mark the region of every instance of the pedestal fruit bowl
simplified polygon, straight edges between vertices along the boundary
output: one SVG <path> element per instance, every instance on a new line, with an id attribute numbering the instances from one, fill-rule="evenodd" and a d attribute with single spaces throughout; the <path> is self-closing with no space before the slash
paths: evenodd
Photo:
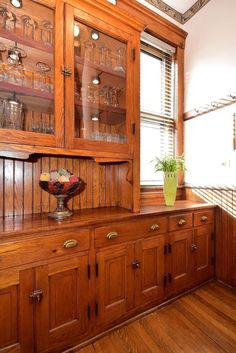
<path id="1" fill-rule="evenodd" d="M 67 199 L 76 193 L 81 189 L 82 184 L 82 180 L 66 169 L 62 168 L 57 170 L 53 170 L 48 173 L 41 173 L 40 178 L 39 184 L 42 189 L 46 191 L 50 194 L 55 196 L 57 200 L 57 206 L 54 212 L 49 213 L 48 215 L 50 218 L 59 219 L 67 218 L 73 214 L 72 211 L 67 208 L 66 203 Z"/>

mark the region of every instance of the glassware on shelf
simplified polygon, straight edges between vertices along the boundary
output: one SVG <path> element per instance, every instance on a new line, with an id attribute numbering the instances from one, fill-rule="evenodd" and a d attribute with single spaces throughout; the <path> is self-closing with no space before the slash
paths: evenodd
<path id="1" fill-rule="evenodd" d="M 102 66 L 106 66 L 106 54 L 107 48 L 103 46 L 104 47 L 100 47 L 99 50 L 99 65 Z"/>
<path id="2" fill-rule="evenodd" d="M 118 48 L 116 54 L 116 63 L 114 69 L 114 71 L 125 73 L 124 60 L 124 56 L 125 52 L 123 48 Z"/>
<path id="3" fill-rule="evenodd" d="M 34 39 L 35 39 L 35 32 L 38 27 L 38 25 L 36 21 L 31 17 L 27 15 L 25 15 L 21 16 L 21 17 L 23 32 L 23 36 L 27 38 Z"/>
<path id="4" fill-rule="evenodd" d="M 109 102 L 111 106 L 116 107 L 120 106 L 119 105 L 118 96 L 118 94 L 120 90 L 118 87 L 112 87 L 110 88 L 110 92 L 109 99 L 110 97 L 110 102 Z"/>
<path id="5" fill-rule="evenodd" d="M 1 98 L 0 99 L 0 127 L 1 129 L 4 125 L 4 110 L 5 100 Z"/>
<path id="6" fill-rule="evenodd" d="M 109 91 L 109 87 L 105 85 L 100 92 L 100 103 L 103 105 L 109 105 L 110 99 L 109 95 L 110 95 Z"/>
<path id="7" fill-rule="evenodd" d="M 95 62 L 95 50 L 96 46 L 95 43 L 94 43 L 90 40 L 89 40 L 85 42 L 85 60 L 89 61 L 93 63 Z"/>
<path id="8" fill-rule="evenodd" d="M 7 77 L 5 66 L 7 66 L 4 63 L 2 53 L 6 51 L 7 50 L 6 46 L 2 43 L 0 41 L 0 81 L 5 81 Z"/>
<path id="9" fill-rule="evenodd" d="M 105 63 L 107 68 L 111 68 L 112 66 L 112 56 L 111 49 L 108 49 L 107 47 L 106 54 L 106 59 Z"/>
<path id="10" fill-rule="evenodd" d="M 21 66 L 19 65 L 8 65 L 7 70 L 7 78 L 8 82 L 21 86 L 25 86 L 25 77 L 24 72 Z"/>
<path id="11" fill-rule="evenodd" d="M 14 32 L 16 23 L 16 17 L 14 13 L 10 11 L 5 7 L 0 7 L 0 28 L 6 30 L 10 30 Z"/>
<path id="12" fill-rule="evenodd" d="M 52 46 L 53 44 L 53 33 L 54 27 L 52 23 L 48 20 L 46 20 L 42 22 L 41 37 L 42 40 L 44 44 L 48 46 Z"/>
<path id="13" fill-rule="evenodd" d="M 41 62 L 37 62 L 36 65 L 38 73 L 38 77 L 36 77 L 36 79 L 34 83 L 34 88 L 43 91 L 50 92 L 51 88 L 50 80 L 50 76 L 46 75 L 46 72 L 49 72 L 51 69 L 51 67 L 45 63 Z"/>
<path id="14" fill-rule="evenodd" d="M 4 105 L 4 112 L 3 114 L 4 118 L 4 122 L 3 127 L 5 128 L 12 129 L 23 130 L 23 105 L 20 101 L 16 99 L 16 97 L 15 92 L 12 97 L 5 100 Z"/>
<path id="15" fill-rule="evenodd" d="M 25 51 L 17 46 L 17 45 L 16 41 L 14 46 L 9 48 L 8 53 L 8 55 L 7 60 L 9 64 L 16 65 L 21 65 L 22 63 L 22 58 L 25 58 L 27 55 Z"/>

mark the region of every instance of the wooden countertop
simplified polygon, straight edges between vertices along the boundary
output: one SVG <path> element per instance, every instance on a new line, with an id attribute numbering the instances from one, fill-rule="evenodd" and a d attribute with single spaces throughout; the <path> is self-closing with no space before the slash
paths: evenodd
<path id="1" fill-rule="evenodd" d="M 75 211 L 73 215 L 67 219 L 58 221 L 48 218 L 47 214 L 42 214 L 30 215 L 23 217 L 19 216 L 2 218 L 0 222 L 0 243 L 14 240 L 15 241 L 22 239 L 22 236 L 28 237 L 41 232 L 45 232 L 48 233 L 54 230 L 65 230 L 69 228 L 98 226 L 106 222 L 125 221 L 138 218 L 144 215 L 159 215 L 185 211 L 190 211 L 194 209 L 202 209 L 216 207 L 212 204 L 181 200 L 182 201 L 177 201 L 173 207 L 162 205 L 143 206 L 139 213 L 132 213 L 125 209 L 117 207 L 113 207 L 92 209 L 88 209 L 79 211 Z"/>

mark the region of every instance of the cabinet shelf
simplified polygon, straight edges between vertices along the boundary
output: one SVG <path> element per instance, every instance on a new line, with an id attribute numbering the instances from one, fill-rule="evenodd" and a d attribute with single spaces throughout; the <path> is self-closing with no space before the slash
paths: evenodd
<path id="1" fill-rule="evenodd" d="M 53 47 L 47 46 L 41 41 L 36 41 L 32 39 L 26 38 L 19 35 L 3 29 L 1 29 L 1 37 L 7 40 L 10 40 L 29 47 L 37 49 L 50 54 L 53 54 Z"/>
<path id="2" fill-rule="evenodd" d="M 79 100 L 79 98 L 75 98 L 75 105 L 80 107 L 84 107 L 88 109 L 90 108 L 92 112 L 93 111 L 104 112 L 122 114 L 120 115 L 125 115 L 126 111 L 124 108 L 114 107 L 101 104 L 93 103 L 87 103 L 89 102 L 84 103 Z"/>
<path id="3" fill-rule="evenodd" d="M 108 68 L 104 66 L 99 65 L 95 63 L 89 62 L 91 61 L 81 59 L 79 56 L 75 56 L 75 63 L 82 65 L 84 65 L 88 66 L 92 69 L 94 69 L 99 72 L 104 73 L 106 73 L 116 77 L 124 78 L 125 79 L 126 77 L 126 73 L 124 72 L 119 72 L 112 69 Z"/>
<path id="4" fill-rule="evenodd" d="M 24 96 L 28 96 L 46 99 L 49 100 L 53 100 L 54 97 L 52 93 L 44 91 L 37 90 L 32 88 L 16 85 L 6 82 L 1 81 L 0 84 L 0 92 L 4 91 L 4 92 L 8 91 L 9 92 L 14 92 L 17 94 Z"/>

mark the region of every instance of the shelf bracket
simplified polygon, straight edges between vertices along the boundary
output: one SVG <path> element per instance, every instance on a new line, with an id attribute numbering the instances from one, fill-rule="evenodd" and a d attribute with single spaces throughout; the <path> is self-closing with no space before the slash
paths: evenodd
<path id="1" fill-rule="evenodd" d="M 132 184 L 133 180 L 133 164 L 131 160 L 129 161 L 128 162 L 128 168 L 126 176 L 126 180 L 130 183 Z"/>

